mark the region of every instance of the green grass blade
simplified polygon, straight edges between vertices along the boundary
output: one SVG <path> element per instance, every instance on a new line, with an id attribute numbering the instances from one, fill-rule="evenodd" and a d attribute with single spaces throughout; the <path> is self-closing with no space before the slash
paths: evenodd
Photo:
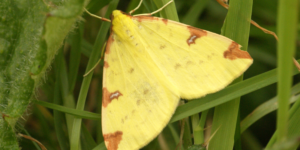
<path id="1" fill-rule="evenodd" d="M 194 26 L 196 23 L 199 17 L 208 3 L 208 0 L 196 0 L 195 4 L 191 7 L 185 16 L 182 20 L 181 22 L 186 24 Z"/>
<path id="2" fill-rule="evenodd" d="M 62 106 L 55 104 L 50 103 L 42 101 L 34 101 L 34 103 L 35 103 L 42 106 L 53 109 L 54 110 L 55 110 L 69 114 L 77 117 L 80 118 L 95 120 L 97 120 L 101 118 L 101 115 L 99 114 L 94 113 L 86 111 L 78 110 Z"/>
<path id="3" fill-rule="evenodd" d="M 299 124 L 300 106 L 300 98 L 299 94 L 296 96 L 297 98 L 295 103 L 289 111 L 289 116 L 288 133 L 288 137 L 289 139 L 293 139 L 293 138 L 298 136 L 299 138 L 300 132 Z M 271 148 L 276 145 L 281 145 L 279 144 L 275 144 L 277 137 L 277 132 L 279 131 L 275 131 L 275 132 L 269 141 L 269 142 L 266 147 L 267 148 Z M 295 148 L 299 145 L 298 143 L 295 147 L 290 149 L 297 149 Z M 289 141 L 285 141 L 283 143 L 287 142 Z M 292 91 L 293 93 L 293 89 L 294 89 L 293 87 Z M 280 143 L 282 142 L 278 142 Z"/>
<path id="4" fill-rule="evenodd" d="M 278 82 L 277 86 L 278 98 L 277 126 L 277 132 L 278 130 L 277 137 L 278 135 L 277 141 L 280 142 L 284 141 L 286 139 L 288 128 L 288 119 L 289 101 L 290 93 L 292 82 L 291 73 L 292 75 L 292 65 L 293 65 L 292 61 L 293 55 L 295 51 L 296 45 L 295 40 L 296 42 L 297 26 L 298 4 L 298 0 L 279 0 L 278 9 L 278 17 L 277 22 L 278 26 L 277 31 L 279 40 L 277 45 L 278 61 Z"/>
<path id="5" fill-rule="evenodd" d="M 82 130 L 81 128 L 82 132 L 81 137 L 82 149 L 85 150 L 89 150 L 95 147 L 97 146 L 95 145 L 97 145 L 92 136 L 91 133 L 90 133 L 85 125 L 82 125 Z"/>
<path id="6" fill-rule="evenodd" d="M 69 143 L 69 139 L 65 136 L 64 129 L 63 130 L 65 123 L 66 125 L 64 115 L 63 113 L 56 110 L 53 110 L 54 124 L 56 134 L 60 147 L 60 149 L 64 150 L 68 150 L 69 148 L 67 143 Z M 58 59 L 56 57 L 55 62 L 55 76 L 56 80 L 55 84 L 53 102 L 54 104 L 61 105 L 62 103 L 61 94 L 60 83 L 59 79 L 60 75 L 59 71 L 61 66 Z M 64 52 L 62 50 L 64 49 L 60 49 L 59 53 L 60 53 Z"/>
<path id="7" fill-rule="evenodd" d="M 169 20 L 179 21 L 179 20 L 176 9 L 175 4 L 174 2 L 170 4 L 161 11 L 160 12 L 162 18 L 171 19 Z M 171 0 L 153 0 L 157 7 L 158 8 L 160 8 L 170 1 Z"/>
<path id="8" fill-rule="evenodd" d="M 263 150 L 292 150 L 292 149 L 296 150 L 299 144 L 300 144 L 299 137 L 295 137 L 291 138 L 288 138 L 282 142 L 278 142 L 274 144 L 271 148 L 266 148 Z"/>
<path id="9" fill-rule="evenodd" d="M 299 115 L 300 117 L 300 98 L 298 97 L 297 101 L 298 102 L 293 105 L 292 109 L 291 110 L 290 108 L 289 115 L 291 115 L 291 116 L 288 123 L 288 134 L 287 132 L 288 139 L 292 139 L 296 137 L 299 137 L 296 139 L 298 139 L 297 143 L 288 150 L 296 150 L 299 145 L 300 130 L 299 126 L 300 122 Z"/>
<path id="10" fill-rule="evenodd" d="M 63 104 L 64 108 L 62 108 L 63 111 L 65 107 L 66 108 L 73 108 L 74 110 L 75 106 L 75 101 L 72 94 L 69 91 L 69 86 L 67 70 L 66 63 L 64 59 L 63 53 L 61 50 L 60 54 L 59 52 L 56 58 L 57 60 L 56 64 L 57 62 L 60 66 L 59 69 L 61 69 L 57 72 L 59 72 L 59 78 L 57 79 L 59 82 Z M 73 125 L 74 116 L 73 115 L 65 114 L 66 121 L 68 133 L 69 137 L 71 137 L 71 133 Z M 50 105 L 45 105 L 48 106 Z M 60 107 L 62 107 L 61 105 Z"/>
<path id="11" fill-rule="evenodd" d="M 83 31 L 83 24 L 81 23 L 77 23 L 75 24 L 79 27 L 77 28 L 76 28 L 74 32 L 71 33 L 70 38 L 70 44 L 71 48 L 70 53 L 69 72 L 69 92 L 70 90 L 71 94 L 74 89 L 78 73 L 79 65 L 80 64 L 81 50 Z"/>
<path id="12" fill-rule="evenodd" d="M 101 143 L 94 148 L 92 149 L 95 150 L 107 150 L 107 149 L 104 142 Z"/>
<path id="13" fill-rule="evenodd" d="M 90 57 L 93 47 L 92 45 L 85 40 L 82 40 L 81 49 L 82 54 L 86 56 L 86 57 Z"/>
<path id="14" fill-rule="evenodd" d="M 232 150 L 234 145 L 234 139 L 238 117 L 240 101 L 240 97 L 238 97 L 231 101 L 218 106 L 215 109 L 212 127 L 212 132 L 217 132 L 213 137 L 209 143 L 208 149 L 211 150 L 215 149 Z M 253 1 L 251 0 L 242 0 L 244 1 L 236 0 L 231 0 L 229 5 L 229 9 L 226 18 L 225 22 L 222 29 L 223 30 L 222 35 L 223 35 L 235 41 L 241 45 L 243 50 L 247 50 L 248 46 L 248 42 L 250 29 L 250 23 L 252 11 L 252 7 Z M 241 75 L 241 77 L 237 78 L 233 83 L 235 84 L 243 80 Z"/>
<path id="15" fill-rule="evenodd" d="M 111 2 L 113 0 L 91 0 L 86 7 L 86 8 L 89 12 L 93 13 L 93 14 L 97 12 L 102 8 Z"/>
<path id="16" fill-rule="evenodd" d="M 87 66 L 86 71 L 87 72 L 94 66 L 100 57 L 101 55 L 101 50 L 104 43 L 106 39 L 106 33 L 107 33 L 110 26 L 111 25 L 107 22 L 103 22 L 101 28 L 99 32 L 89 60 L 89 62 Z M 89 75 L 84 78 L 80 91 L 76 108 L 78 110 L 83 110 L 85 105 L 85 102 L 88 91 L 92 76 L 91 72 Z M 70 143 L 71 147 L 71 150 L 78 150 L 80 141 L 80 132 L 82 120 L 81 118 L 75 118 L 73 123 L 72 134 Z M 105 17 L 108 18 L 108 17 L 114 9 L 115 10 L 118 3 L 118 0 L 113 0 L 110 4 L 107 12 L 106 13 Z"/>
<path id="17" fill-rule="evenodd" d="M 258 120 L 260 119 L 271 112 L 277 110 L 278 106 L 277 101 L 277 97 L 275 97 L 267 101 L 259 106 L 245 118 L 242 120 L 241 125 L 241 133 L 243 132 L 250 126 Z M 296 84 L 292 89 L 292 92 L 291 92 L 293 96 L 291 97 L 289 102 L 290 104 L 295 102 L 300 96 L 300 95 L 294 95 L 300 92 L 300 84 Z"/>
<path id="18" fill-rule="evenodd" d="M 190 123 L 189 118 L 186 118 L 181 121 L 181 126 L 184 124 L 183 134 L 182 143 L 183 148 L 186 149 L 190 146 L 193 145 L 192 140 L 192 138 L 190 126 L 191 126 Z M 183 123 L 184 122 L 186 123 Z"/>
<path id="19" fill-rule="evenodd" d="M 209 110 L 206 110 L 201 113 L 201 117 L 199 121 L 199 123 L 198 121 L 196 127 L 193 127 L 194 143 L 194 145 L 199 145 L 204 143 L 205 142 L 204 139 L 205 141 L 204 136 L 204 131 L 206 120 Z M 195 114 L 195 116 L 197 115 L 198 117 L 198 114 Z"/>

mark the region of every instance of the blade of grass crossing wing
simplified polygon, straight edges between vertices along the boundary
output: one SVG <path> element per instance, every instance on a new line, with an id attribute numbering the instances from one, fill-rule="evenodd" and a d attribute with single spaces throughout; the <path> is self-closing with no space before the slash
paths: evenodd
<path id="1" fill-rule="evenodd" d="M 215 109 L 212 128 L 212 132 L 214 132 L 218 129 L 214 137 L 210 141 L 208 149 L 210 150 L 217 149 L 228 150 L 232 150 L 234 145 L 234 137 L 236 128 L 237 120 L 239 109 L 240 98 L 236 98 L 231 101 L 218 106 Z M 231 0 L 229 6 L 230 8 L 226 17 L 226 20 L 223 26 L 223 32 L 222 34 L 231 39 L 242 45 L 242 50 L 247 50 L 249 34 L 250 30 L 250 24 L 249 20 L 251 20 L 252 6 L 252 0 L 245 0 L 241 1 L 237 0 Z M 232 83 L 236 83 L 242 81 L 242 77 L 237 79 Z"/>

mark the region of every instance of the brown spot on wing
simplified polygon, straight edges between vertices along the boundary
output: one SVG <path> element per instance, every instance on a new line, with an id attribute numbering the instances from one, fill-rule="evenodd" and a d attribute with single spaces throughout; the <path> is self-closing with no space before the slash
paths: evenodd
<path id="1" fill-rule="evenodd" d="M 114 99 L 118 99 L 119 96 L 123 96 L 121 95 L 123 94 L 118 91 L 114 91 L 116 92 L 111 93 L 106 89 L 108 88 L 103 88 L 103 94 L 102 101 L 102 105 L 104 108 L 107 107 L 108 104 L 111 103 L 112 100 Z"/>
<path id="2" fill-rule="evenodd" d="M 144 89 L 144 95 L 145 95 L 150 91 L 148 89 Z"/>
<path id="3" fill-rule="evenodd" d="M 104 68 L 108 68 L 109 66 L 109 65 L 105 60 L 104 62 Z"/>
<path id="4" fill-rule="evenodd" d="M 191 44 L 195 44 L 195 40 L 198 38 L 202 38 L 200 37 L 208 35 L 207 34 L 207 32 L 201 29 L 195 28 L 191 26 L 187 26 L 188 30 L 189 30 L 191 35 L 190 36 L 187 40 L 187 44 L 190 46 Z"/>
<path id="5" fill-rule="evenodd" d="M 231 59 L 229 60 L 234 60 L 238 58 L 252 59 L 248 52 L 240 50 L 239 48 L 239 44 L 233 41 L 226 51 L 223 54 L 224 58 Z"/>
<path id="6" fill-rule="evenodd" d="M 141 101 L 142 100 L 137 100 L 136 104 L 139 106 Z"/>
<path id="7" fill-rule="evenodd" d="M 167 19 L 163 18 L 162 17 L 162 21 L 166 24 L 164 25 L 167 25 L 168 21 Z"/>
<path id="8" fill-rule="evenodd" d="M 189 66 L 195 64 L 191 61 L 187 61 L 186 64 L 186 66 Z"/>
<path id="9" fill-rule="evenodd" d="M 175 65 L 175 70 L 176 70 L 180 67 L 182 66 L 178 63 Z"/>
<path id="10" fill-rule="evenodd" d="M 136 111 L 137 110 L 132 110 L 132 114 L 134 114 Z"/>
<path id="11" fill-rule="evenodd" d="M 104 139 L 106 146 L 108 150 L 118 150 L 118 144 L 119 146 L 121 139 L 122 141 L 122 135 L 123 135 L 122 131 L 116 131 L 115 133 L 103 134 Z"/>
<path id="12" fill-rule="evenodd" d="M 167 45 L 160 45 L 160 49 L 164 49 L 166 46 Z"/>
<path id="13" fill-rule="evenodd" d="M 129 71 L 129 73 L 133 73 L 134 69 L 132 67 Z"/>

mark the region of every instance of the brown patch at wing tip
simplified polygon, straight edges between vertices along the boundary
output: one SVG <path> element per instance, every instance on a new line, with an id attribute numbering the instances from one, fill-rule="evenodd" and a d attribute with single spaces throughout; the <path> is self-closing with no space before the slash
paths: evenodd
<path id="1" fill-rule="evenodd" d="M 201 29 L 196 28 L 189 26 L 187 26 L 188 30 L 189 30 L 191 35 L 190 36 L 187 40 L 187 44 L 190 46 L 191 44 L 195 44 L 195 40 L 198 38 L 202 38 L 200 37 L 208 35 L 207 34 L 207 32 Z"/>
<path id="2" fill-rule="evenodd" d="M 103 134 L 104 139 L 106 146 L 108 150 L 118 150 L 118 146 L 120 143 L 122 139 L 122 135 L 123 135 L 122 131 L 117 131 L 113 133 Z"/>
<path id="3" fill-rule="evenodd" d="M 114 99 L 118 99 L 120 95 L 121 97 L 122 95 L 123 94 L 118 91 L 114 91 L 116 92 L 111 93 L 107 90 L 108 89 L 104 87 L 103 90 L 102 105 L 104 108 L 107 107 L 109 103 L 112 103 L 110 102 Z"/>
<path id="4" fill-rule="evenodd" d="M 109 66 L 109 65 L 105 60 L 104 62 L 104 68 L 108 68 Z"/>
<path id="5" fill-rule="evenodd" d="M 239 49 L 239 44 L 233 41 L 228 48 L 228 50 L 226 50 L 223 54 L 224 58 L 231 59 L 229 60 L 234 60 L 238 58 L 251 59 L 252 59 L 249 53 L 245 51 Z"/>

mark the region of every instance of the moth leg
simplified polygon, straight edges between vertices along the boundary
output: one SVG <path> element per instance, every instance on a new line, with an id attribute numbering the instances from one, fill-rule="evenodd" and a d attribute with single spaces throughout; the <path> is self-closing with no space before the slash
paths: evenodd
<path id="1" fill-rule="evenodd" d="M 97 66 L 103 58 L 104 51 L 106 44 L 107 43 L 105 43 L 102 49 L 101 56 L 97 63 L 86 73 L 82 76 L 85 77 L 91 73 Z"/>
<path id="2" fill-rule="evenodd" d="M 151 14 L 152 15 L 160 11 L 170 4 L 171 3 L 175 1 L 173 0 L 171 0 L 163 6 L 157 10 L 149 14 Z"/>

